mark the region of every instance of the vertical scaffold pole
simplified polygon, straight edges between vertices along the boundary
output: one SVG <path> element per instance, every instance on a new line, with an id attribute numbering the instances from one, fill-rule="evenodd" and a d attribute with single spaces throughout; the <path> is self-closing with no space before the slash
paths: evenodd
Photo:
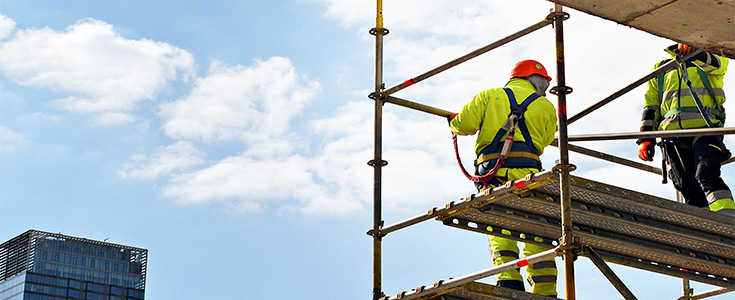
<path id="1" fill-rule="evenodd" d="M 560 175 L 561 222 L 562 222 L 562 243 L 565 272 L 565 299 L 570 300 L 575 300 L 574 263 L 574 243 L 572 231 L 570 182 L 570 177 L 569 173 L 572 167 L 569 163 L 566 98 L 566 94 L 571 93 L 571 88 L 567 87 L 565 81 L 564 47 L 563 32 L 563 19 L 569 15 L 562 12 L 562 6 L 555 3 L 555 13 L 554 22 L 556 41 L 557 78 L 558 84 L 552 91 L 558 96 L 558 120 L 560 160 L 559 164 L 562 169 Z"/>
<path id="2" fill-rule="evenodd" d="M 382 273 L 381 264 L 382 266 L 381 256 L 382 252 L 381 247 L 381 242 L 382 238 L 380 232 L 382 225 L 382 202 L 381 197 L 382 175 L 381 168 L 387 164 L 382 158 L 382 109 L 384 102 L 381 92 L 383 88 L 383 35 L 387 34 L 388 30 L 383 28 L 382 7 L 382 0 L 377 0 L 376 27 L 370 30 L 370 33 L 376 37 L 375 72 L 375 81 L 374 92 L 371 96 L 375 101 L 375 122 L 374 129 L 375 133 L 374 150 L 374 159 L 367 163 L 374 168 L 374 221 L 372 233 L 373 237 L 373 300 L 379 300 L 382 296 L 382 284 L 381 279 Z"/>

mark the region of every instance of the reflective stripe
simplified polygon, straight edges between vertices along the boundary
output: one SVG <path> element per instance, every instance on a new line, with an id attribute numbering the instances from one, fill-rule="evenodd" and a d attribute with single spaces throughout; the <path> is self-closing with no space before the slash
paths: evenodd
<path id="1" fill-rule="evenodd" d="M 728 190 L 716 190 L 718 191 L 713 191 L 709 193 L 708 192 L 707 199 L 710 204 L 711 203 L 721 199 L 732 199 L 732 195 L 730 191 Z"/>
<path id="2" fill-rule="evenodd" d="M 508 158 L 514 157 L 517 158 L 521 157 L 524 158 L 530 158 L 536 160 L 540 160 L 539 156 L 529 152 L 525 152 L 515 151 L 513 152 L 509 152 Z M 473 162 L 476 166 L 486 161 L 496 159 L 500 157 L 500 153 L 489 153 L 491 154 L 486 154 L 479 157 Z"/>
<path id="3" fill-rule="evenodd" d="M 707 200 L 709 204 L 710 211 L 718 211 L 724 209 L 735 209 L 735 201 L 733 200 L 732 193 L 728 190 L 717 190 L 719 191 L 714 191 L 707 194 Z"/>
<path id="4" fill-rule="evenodd" d="M 532 276 L 528 278 L 529 283 L 533 284 L 542 283 L 556 283 L 557 279 L 557 275 L 539 275 L 537 276 Z"/>
<path id="5" fill-rule="evenodd" d="M 643 127 L 648 126 L 654 128 L 658 127 L 658 123 L 653 120 L 649 119 L 646 119 L 641 121 L 641 125 L 639 126 Z"/>
<path id="6" fill-rule="evenodd" d="M 555 261 L 551 260 L 547 261 L 543 261 L 533 264 L 532 265 L 533 268 L 537 270 L 539 269 L 552 268 L 556 268 L 556 266 Z"/>
<path id="7" fill-rule="evenodd" d="M 701 114 L 698 108 L 694 106 L 689 107 L 683 107 L 675 108 L 667 112 L 664 116 L 665 119 L 673 115 L 678 114 L 683 114 L 687 113 L 691 114 L 693 113 L 699 115 L 701 118 Z M 704 107 L 705 111 L 710 119 L 714 118 L 718 120 L 724 120 L 725 116 L 724 112 L 714 109 L 710 107 Z"/>
<path id="8" fill-rule="evenodd" d="M 683 113 L 674 114 L 670 116 L 665 119 L 660 123 L 660 127 L 666 127 L 666 125 L 673 123 L 677 123 L 683 121 L 702 120 L 702 124 L 704 121 L 701 114 L 697 112 L 681 112 Z M 720 123 L 719 119 L 713 114 L 708 114 L 708 116 L 713 123 L 718 124 Z"/>
<path id="9" fill-rule="evenodd" d="M 506 250 L 501 250 L 493 253 L 492 258 L 494 260 L 495 260 L 501 257 L 512 257 L 513 259 L 517 259 L 519 258 L 518 253 L 514 252 L 516 251 Z"/>
<path id="10" fill-rule="evenodd" d="M 683 88 L 679 90 L 668 91 L 664 93 L 663 98 L 663 102 L 668 101 L 677 97 L 677 96 L 682 97 L 692 96 L 691 91 L 687 88 Z M 695 93 L 698 95 L 710 95 L 706 87 L 694 87 Z M 716 98 L 717 97 L 725 97 L 724 89 L 720 88 L 712 88 Z"/>

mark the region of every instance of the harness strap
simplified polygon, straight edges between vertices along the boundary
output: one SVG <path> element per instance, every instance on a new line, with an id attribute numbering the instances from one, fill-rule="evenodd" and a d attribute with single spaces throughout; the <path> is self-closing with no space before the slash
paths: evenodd
<path id="1" fill-rule="evenodd" d="M 540 166 L 540 161 L 538 157 L 538 152 L 533 145 L 530 134 L 524 120 L 523 115 L 530 103 L 539 97 L 535 92 L 528 97 L 519 105 L 516 100 L 510 88 L 504 87 L 504 90 L 508 96 L 511 109 L 509 116 L 510 126 L 508 126 L 508 122 L 499 130 L 491 144 L 481 151 L 479 159 L 483 159 L 480 163 L 490 160 L 495 160 L 495 166 L 486 174 L 478 176 L 471 176 L 465 169 L 460 158 L 457 143 L 457 135 L 452 133 L 453 144 L 456 158 L 461 170 L 467 179 L 473 182 L 480 183 L 487 187 L 487 183 L 494 178 L 498 171 L 505 163 L 507 158 L 513 157 L 522 158 L 531 158 L 536 160 Z M 502 156 L 498 147 L 500 139 L 509 131 L 513 134 L 515 130 L 514 121 L 511 119 L 517 119 L 526 143 L 518 145 L 531 147 L 527 151 L 526 149 L 511 146 L 511 149 L 522 149 L 526 151 L 511 151 L 506 157 Z M 530 157 L 527 154 L 535 155 Z M 512 144 L 512 136 L 510 140 Z M 496 151 L 489 151 L 491 149 Z M 495 156 L 494 158 L 489 156 Z M 478 164 L 476 159 L 476 165 Z"/>
<path id="2" fill-rule="evenodd" d="M 706 88 L 713 100 L 716 106 L 711 113 L 718 117 L 724 118 L 720 121 L 724 121 L 725 112 L 723 106 L 716 100 L 716 96 L 713 88 L 706 73 L 702 68 L 695 64 L 694 64 L 705 88 Z M 659 101 L 663 103 L 663 93 L 665 77 L 666 73 L 673 71 L 673 69 L 669 71 L 661 74 L 657 78 L 657 82 Z M 658 63 L 657 67 L 671 60 L 672 59 L 665 59 Z M 667 113 L 664 117 L 671 116 Z"/>
<path id="3" fill-rule="evenodd" d="M 539 156 L 535 154 L 523 151 L 511 151 L 508 156 L 508 158 L 528 158 L 536 160 L 540 160 Z M 476 166 L 486 161 L 492 160 L 496 159 L 500 157 L 500 153 L 491 153 L 489 154 L 481 155 L 474 161 L 474 165 Z"/>
<path id="4" fill-rule="evenodd" d="M 518 125 L 524 138 L 526 143 L 534 154 L 538 155 L 538 152 L 533 144 L 531 136 L 526 124 L 523 115 L 527 109 L 527 108 L 533 101 L 539 97 L 535 92 L 530 95 L 519 105 L 516 100 L 515 96 L 510 88 L 504 87 L 503 89 L 508 97 L 510 105 L 511 111 L 509 115 L 516 115 L 519 121 Z M 481 151 L 480 156 L 500 151 L 500 143 L 503 137 L 509 130 L 505 128 L 501 128 L 496 134 L 491 144 L 486 147 Z"/>
<path id="5" fill-rule="evenodd" d="M 667 118 L 675 114 L 691 112 L 699 113 L 699 109 L 696 107 L 679 107 L 671 110 L 666 113 L 663 117 L 663 118 Z M 716 117 L 718 120 L 723 121 L 725 120 L 725 114 L 721 111 L 711 107 L 704 107 L 707 113 L 712 115 Z"/>

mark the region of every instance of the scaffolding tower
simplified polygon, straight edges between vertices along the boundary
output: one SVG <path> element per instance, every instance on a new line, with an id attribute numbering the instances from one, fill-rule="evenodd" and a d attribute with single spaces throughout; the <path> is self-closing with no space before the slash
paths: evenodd
<path id="1" fill-rule="evenodd" d="M 375 101 L 374 138 L 374 158 L 367 163 L 374 169 L 374 227 L 367 232 L 373 239 L 373 300 L 414 299 L 551 299 L 547 297 L 483 284 L 476 280 L 562 255 L 564 263 L 565 299 L 575 300 L 574 260 L 579 255 L 588 257 L 625 299 L 637 299 L 634 295 L 608 266 L 605 261 L 684 279 L 682 300 L 699 299 L 735 291 L 735 225 L 731 217 L 642 193 L 570 175 L 576 167 L 569 162 L 569 150 L 660 175 L 664 170 L 593 150 L 573 145 L 568 142 L 647 138 L 655 138 L 735 134 L 735 128 L 718 128 L 568 136 L 567 126 L 649 80 L 678 66 L 677 62 L 673 60 L 575 115 L 567 119 L 566 95 L 573 91 L 565 82 L 563 22 L 569 18 L 561 4 L 590 13 L 585 6 L 618 5 L 612 2 L 598 1 L 554 1 L 554 9 L 542 20 L 515 33 L 389 88 L 383 84 L 383 37 L 390 32 L 383 26 L 382 1 L 377 0 L 376 27 L 369 31 L 376 39 L 374 91 L 369 97 Z M 556 38 L 556 85 L 549 91 L 558 97 L 558 136 L 552 145 L 559 148 L 560 158 L 553 168 L 447 204 L 443 207 L 434 207 L 426 213 L 386 226 L 382 220 L 381 169 L 388 164 L 382 157 L 382 109 L 385 102 L 446 118 L 453 112 L 392 96 L 396 92 L 542 28 L 553 24 Z M 382 239 L 390 233 L 431 219 L 439 220 L 445 225 L 485 234 L 501 236 L 523 242 L 548 246 L 550 250 L 470 274 L 387 296 L 382 292 L 381 247 Z M 735 56 L 735 41 L 731 40 L 732 25 L 724 30 L 724 40 L 720 32 L 706 40 L 676 39 L 731 58 Z M 648 23 L 627 19 L 624 23 L 612 15 L 592 14 L 665 37 L 673 37 Z M 694 295 L 689 286 L 689 280 L 715 285 L 722 288 Z M 647 14 L 678 1 L 669 1 L 654 8 L 646 8 Z M 681 5 L 691 5 L 691 1 L 683 0 Z M 687 59 L 697 54 L 692 53 L 682 58 Z M 735 156 L 724 163 L 735 161 Z M 725 4 L 732 6 L 732 0 Z"/>

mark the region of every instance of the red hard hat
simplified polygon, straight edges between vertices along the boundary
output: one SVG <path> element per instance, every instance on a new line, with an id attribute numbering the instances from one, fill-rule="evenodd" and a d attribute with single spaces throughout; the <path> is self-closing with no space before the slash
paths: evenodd
<path id="1" fill-rule="evenodd" d="M 542 64 L 534 60 L 525 60 L 518 62 L 512 70 L 510 78 L 523 77 L 527 77 L 531 75 L 536 74 L 540 75 L 546 78 L 549 82 L 553 79 L 548 75 L 546 70 Z"/>

